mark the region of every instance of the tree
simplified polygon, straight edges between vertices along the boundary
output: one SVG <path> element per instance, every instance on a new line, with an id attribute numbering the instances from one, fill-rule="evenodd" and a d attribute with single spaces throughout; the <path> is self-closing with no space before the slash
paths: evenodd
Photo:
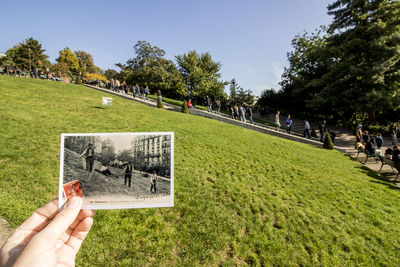
<path id="1" fill-rule="evenodd" d="M 244 104 L 251 105 L 254 103 L 254 97 L 251 90 L 245 90 L 237 84 L 236 80 L 232 79 L 229 83 L 230 87 L 230 92 L 229 101 L 231 105 L 237 104 L 240 105 Z"/>
<path id="2" fill-rule="evenodd" d="M 183 113 L 189 113 L 189 110 L 187 106 L 187 102 L 185 101 L 183 101 L 181 109 L 182 114 Z"/>
<path id="3" fill-rule="evenodd" d="M 28 70 L 36 68 L 42 69 L 48 66 L 48 59 L 47 61 L 48 56 L 44 54 L 45 50 L 43 49 L 41 44 L 36 40 L 31 37 L 22 42 L 7 50 L 6 53 L 6 58 L 3 64 L 10 64 L 15 65 L 22 69 Z"/>
<path id="4" fill-rule="evenodd" d="M 300 110 L 304 111 L 310 108 L 308 104 L 314 96 L 316 94 L 321 91 L 323 86 L 316 81 L 322 77 L 327 71 L 326 47 L 327 39 L 326 27 L 321 27 L 320 29 L 310 34 L 306 32 L 296 35 L 292 41 L 293 51 L 289 52 L 287 56 L 289 63 L 289 67 L 284 69 L 281 82 L 281 93 L 273 95 L 275 103 L 279 103 L 280 107 L 290 110 Z M 322 113 L 326 112 L 326 110 L 322 109 L 318 112 Z"/>
<path id="5" fill-rule="evenodd" d="M 105 71 L 105 75 L 108 80 L 115 79 L 117 77 L 118 73 L 116 70 L 112 69 L 108 69 L 106 70 Z"/>
<path id="6" fill-rule="evenodd" d="M 157 107 L 161 109 L 163 109 L 163 104 L 161 98 L 157 98 Z"/>
<path id="7" fill-rule="evenodd" d="M 77 75 L 80 70 L 80 67 L 78 58 L 69 48 L 65 48 L 59 52 L 59 57 L 55 60 L 59 63 L 64 63 L 68 66 L 68 70 L 72 73 L 71 74 Z"/>
<path id="8" fill-rule="evenodd" d="M 323 147 L 327 149 L 333 149 L 334 147 L 334 145 L 331 138 L 329 134 L 325 134 L 324 140 Z"/>
<path id="9" fill-rule="evenodd" d="M 116 157 L 121 161 L 132 162 L 133 160 L 133 151 L 131 149 L 128 149 L 120 151 Z"/>
<path id="10" fill-rule="evenodd" d="M 329 28 L 330 38 L 329 36 L 326 50 L 329 63 L 329 67 L 326 74 L 315 82 L 324 86 L 322 90 L 315 95 L 309 104 L 317 110 L 322 108 L 349 120 L 358 114 L 367 114 L 370 123 L 375 122 L 377 116 L 387 110 L 395 110 L 400 108 L 400 55 L 400 40 L 399 36 L 400 28 L 400 2 L 389 0 L 338 0 L 328 6 L 329 14 L 334 16 L 333 21 Z"/>
<path id="11" fill-rule="evenodd" d="M 113 142 L 109 139 L 104 139 L 106 140 L 102 140 L 101 145 L 101 150 L 100 154 L 102 161 L 103 164 L 108 164 L 110 161 L 115 159 L 116 158 L 115 147 Z"/>
<path id="12" fill-rule="evenodd" d="M 178 65 L 178 69 L 182 75 L 187 88 L 187 95 L 194 99 L 208 95 L 215 99 L 225 99 L 226 96 L 223 90 L 226 83 L 222 81 L 220 71 L 221 67 L 221 63 L 214 61 L 209 53 L 204 53 L 200 55 L 194 50 L 182 55 L 175 56 Z"/>
<path id="13" fill-rule="evenodd" d="M 151 90 L 155 91 L 159 90 L 162 91 L 163 95 L 170 97 L 181 97 L 185 92 L 185 86 L 181 74 L 176 68 L 175 64 L 170 60 L 163 58 L 166 52 L 156 46 L 152 46 L 148 41 L 138 41 L 134 48 L 136 56 L 128 60 L 126 64 L 115 64 L 122 70 L 116 76 L 118 79 L 127 81 L 130 84 L 139 84 L 145 86 L 149 86 Z"/>
<path id="14" fill-rule="evenodd" d="M 94 65 L 94 63 L 92 55 L 84 51 L 77 50 L 79 51 L 74 51 L 74 53 L 78 59 L 80 71 L 83 73 L 81 74 L 90 73 L 94 73 L 103 74 L 103 71 L 98 67 Z"/>

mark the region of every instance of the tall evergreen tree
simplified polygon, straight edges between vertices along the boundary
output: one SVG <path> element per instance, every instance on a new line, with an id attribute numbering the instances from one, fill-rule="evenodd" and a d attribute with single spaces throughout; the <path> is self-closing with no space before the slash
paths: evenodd
<path id="1" fill-rule="evenodd" d="M 388 109 L 400 109 L 400 2 L 392 0 L 338 0 L 328 6 L 329 14 L 334 17 L 329 29 L 330 36 L 327 45 L 327 53 L 329 61 L 329 67 L 327 73 L 318 81 L 325 86 L 311 101 L 311 106 L 318 109 L 323 108 L 348 119 L 355 114 L 368 114 L 370 122 L 374 122 L 376 115 Z"/>

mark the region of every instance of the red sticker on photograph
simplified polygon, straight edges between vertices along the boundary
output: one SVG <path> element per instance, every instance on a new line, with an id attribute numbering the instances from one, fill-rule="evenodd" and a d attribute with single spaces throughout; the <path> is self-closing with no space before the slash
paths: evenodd
<path id="1" fill-rule="evenodd" d="M 83 197 L 82 189 L 80 184 L 78 180 L 73 180 L 75 181 L 72 181 L 63 185 L 64 191 L 65 194 L 67 199 L 72 198 L 70 197 L 76 196 Z"/>

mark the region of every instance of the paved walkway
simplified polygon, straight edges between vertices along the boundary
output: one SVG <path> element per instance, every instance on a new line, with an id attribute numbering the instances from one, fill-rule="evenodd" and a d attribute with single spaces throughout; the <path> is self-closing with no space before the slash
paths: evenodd
<path id="1" fill-rule="evenodd" d="M 249 122 L 244 122 L 233 119 L 229 116 L 223 113 L 219 114 L 198 109 L 190 109 L 190 113 L 196 115 L 206 117 L 217 120 L 236 125 L 249 129 L 295 141 L 312 145 L 319 147 L 323 147 L 318 138 L 305 139 L 302 134 L 304 128 L 304 124 L 303 120 L 293 119 L 292 134 L 287 134 L 285 130 L 281 128 L 278 132 L 274 127 L 259 123 L 250 124 Z M 355 136 L 350 132 L 342 129 L 330 128 L 332 130 L 337 134 L 335 141 L 335 149 L 343 153 L 346 153 L 353 158 L 358 154 L 354 147 L 355 143 Z M 116 92 L 94 86 L 86 85 L 91 88 L 116 95 L 154 107 L 156 106 L 156 101 L 151 99 L 144 100 L 143 98 L 139 97 L 134 98 L 132 95 L 122 95 Z M 400 177 L 396 183 L 394 179 L 396 175 L 389 166 L 385 165 L 382 169 L 382 178 L 387 181 L 394 182 L 396 186 L 400 186 Z M 364 164 L 365 159 L 365 155 L 360 154 L 358 160 L 368 168 L 378 173 L 381 167 L 381 163 L 370 158 L 367 163 Z M 163 102 L 164 109 L 180 112 L 182 108 L 180 107 Z M 388 138 L 384 138 L 384 145 L 381 150 L 383 151 L 391 145 L 391 140 Z M 310 122 L 311 126 L 316 129 L 318 134 L 318 124 Z M 281 125 L 284 125 L 286 117 L 280 116 Z M 268 120 L 265 121 L 272 123 L 273 121 L 274 115 L 270 115 Z M 254 114 L 254 117 L 258 117 L 260 114 Z"/>

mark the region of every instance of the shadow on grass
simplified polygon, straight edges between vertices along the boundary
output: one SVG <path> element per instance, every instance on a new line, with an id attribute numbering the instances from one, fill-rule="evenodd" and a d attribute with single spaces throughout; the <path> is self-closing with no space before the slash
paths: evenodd
<path id="1" fill-rule="evenodd" d="M 101 109 L 105 109 L 105 107 L 99 106 L 93 106 L 90 108 Z"/>
<path id="2" fill-rule="evenodd" d="M 361 170 L 362 172 L 366 174 L 370 177 L 376 179 L 374 180 L 370 180 L 371 182 L 380 184 L 385 185 L 391 189 L 398 190 L 400 190 L 400 187 L 392 184 L 396 182 L 394 180 L 390 179 L 390 176 L 392 176 L 392 173 L 390 173 L 380 174 L 372 170 L 365 166 L 359 166 L 355 168 L 357 168 Z"/>

